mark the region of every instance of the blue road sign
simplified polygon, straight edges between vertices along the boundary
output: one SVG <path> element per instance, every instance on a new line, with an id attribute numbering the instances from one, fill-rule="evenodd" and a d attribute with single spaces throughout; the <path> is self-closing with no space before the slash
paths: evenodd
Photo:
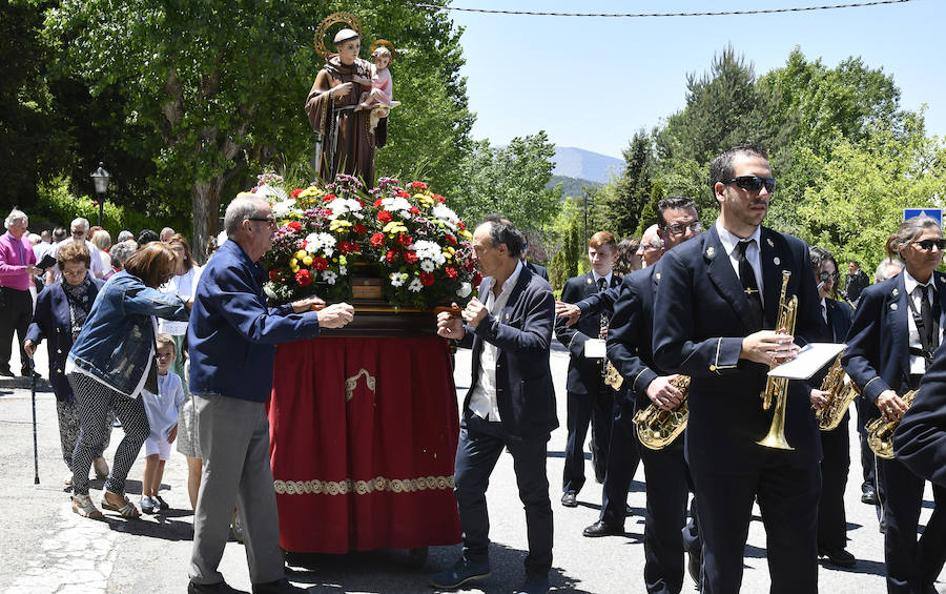
<path id="1" fill-rule="evenodd" d="M 920 216 L 927 216 L 936 220 L 939 225 L 942 226 L 943 210 L 938 208 L 908 208 L 903 210 L 904 216 L 904 220 L 908 220 Z"/>

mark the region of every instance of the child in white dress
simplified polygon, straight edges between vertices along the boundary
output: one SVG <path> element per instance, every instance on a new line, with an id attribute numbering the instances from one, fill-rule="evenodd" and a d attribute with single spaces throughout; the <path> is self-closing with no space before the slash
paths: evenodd
<path id="1" fill-rule="evenodd" d="M 142 512 L 151 514 L 169 509 L 169 506 L 158 493 L 163 476 L 166 461 L 170 455 L 171 445 L 176 438 L 179 411 L 184 401 L 185 397 L 181 378 L 171 370 L 176 357 L 176 350 L 173 338 L 167 334 L 159 334 L 156 338 L 157 348 L 158 394 L 143 390 L 142 396 L 151 429 L 150 434 L 145 443 L 145 468 L 142 480 L 142 494 L 140 505 Z"/>

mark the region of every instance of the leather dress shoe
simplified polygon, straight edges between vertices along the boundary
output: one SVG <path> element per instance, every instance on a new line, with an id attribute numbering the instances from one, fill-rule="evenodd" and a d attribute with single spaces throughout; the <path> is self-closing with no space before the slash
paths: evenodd
<path id="1" fill-rule="evenodd" d="M 288 579 L 284 578 L 271 582 L 252 585 L 252 594 L 303 594 L 309 590 L 297 587 L 289 583 Z"/>
<path id="2" fill-rule="evenodd" d="M 516 590 L 516 594 L 548 594 L 550 587 L 547 575 L 528 575 L 520 588 Z"/>
<path id="3" fill-rule="evenodd" d="M 198 584 L 192 581 L 188 583 L 187 590 L 188 594 L 249 594 L 242 590 L 234 589 L 224 582 L 219 582 L 215 584 Z"/>
<path id="4" fill-rule="evenodd" d="M 854 567 L 856 564 L 856 559 L 853 554 L 842 548 L 838 550 L 823 550 L 819 551 L 819 556 L 825 557 L 828 563 L 841 567 Z"/>
<path id="5" fill-rule="evenodd" d="M 589 537 L 620 536 L 624 534 L 624 526 L 612 525 L 600 520 L 587 527 L 583 531 L 583 535 Z"/>
<path id="6" fill-rule="evenodd" d="M 698 550 L 695 552 L 689 551 L 687 568 L 691 579 L 693 580 L 695 589 L 699 591 L 702 590 L 702 550 Z"/>
<path id="7" fill-rule="evenodd" d="M 445 571 L 438 573 L 431 577 L 430 585 L 435 588 L 447 590 L 455 590 L 466 584 L 483 580 L 491 576 L 491 572 L 488 563 L 471 563 L 461 558 L 453 567 Z"/>
<path id="8" fill-rule="evenodd" d="M 15 377 L 13 373 L 10 369 L 6 368 L 8 369 L 0 369 L 0 376 L 7 377 Z"/>
<path id="9" fill-rule="evenodd" d="M 578 506 L 577 499 L 577 493 L 570 491 L 563 493 L 561 500 L 561 504 L 565 507 L 574 508 Z"/>
<path id="10" fill-rule="evenodd" d="M 869 487 L 863 491 L 861 499 L 862 503 L 873 505 L 878 505 L 878 499 L 875 490 L 871 487 Z"/>

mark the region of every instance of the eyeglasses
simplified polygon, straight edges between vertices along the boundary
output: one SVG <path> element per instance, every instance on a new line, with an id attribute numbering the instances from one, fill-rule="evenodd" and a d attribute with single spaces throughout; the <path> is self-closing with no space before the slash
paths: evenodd
<path id="1" fill-rule="evenodd" d="M 773 193 L 776 188 L 776 181 L 774 177 L 761 177 L 754 175 L 744 175 L 721 181 L 724 185 L 729 185 L 733 184 L 745 190 L 755 193 L 759 193 L 764 185 L 768 193 Z"/>
<path id="2" fill-rule="evenodd" d="M 821 271 L 818 276 L 820 282 L 826 282 L 829 280 L 836 281 L 840 278 L 838 272 L 830 273 L 826 271 Z"/>
<path id="3" fill-rule="evenodd" d="M 267 223 L 266 224 L 271 227 L 276 227 L 276 222 L 273 216 L 267 217 L 249 217 L 245 220 L 261 222 Z"/>
<path id="4" fill-rule="evenodd" d="M 703 228 L 701 222 L 697 221 L 695 221 L 688 223 L 679 223 L 666 226 L 665 228 L 671 235 L 680 235 L 689 230 L 695 233 L 700 232 Z"/>
<path id="5" fill-rule="evenodd" d="M 916 241 L 913 245 L 917 246 L 921 249 L 925 251 L 932 251 L 934 246 L 940 251 L 946 250 L 946 239 L 925 239 L 927 240 Z"/>

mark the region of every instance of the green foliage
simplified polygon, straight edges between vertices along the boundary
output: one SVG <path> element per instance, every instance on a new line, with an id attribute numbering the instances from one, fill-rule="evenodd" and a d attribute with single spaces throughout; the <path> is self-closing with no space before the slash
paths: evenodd
<path id="1" fill-rule="evenodd" d="M 607 230 L 621 238 L 638 233 L 644 216 L 652 213 L 652 201 L 658 198 L 655 194 L 654 179 L 656 160 L 653 138 L 642 129 L 636 133 L 623 153 L 625 161 L 625 168 L 621 176 L 594 194 L 593 203 L 592 227 L 594 231 Z"/>
<path id="2" fill-rule="evenodd" d="M 472 154 L 461 162 L 459 169 L 464 183 L 451 198 L 457 206 L 458 213 L 472 225 L 489 213 L 501 213 L 525 230 L 542 229 L 552 221 L 561 205 L 561 188 L 547 188 L 548 183 L 552 176 L 554 147 L 543 130 L 536 134 L 512 139 L 506 147 L 498 148 L 490 146 L 487 140 L 475 143 Z"/>
<path id="3" fill-rule="evenodd" d="M 567 279 L 587 270 L 586 247 L 586 240 L 582 237 L 583 227 L 583 215 L 581 202 L 577 199 L 569 198 L 562 202 L 562 207 L 550 226 L 548 235 L 549 251 L 555 252 L 549 266 L 550 282 L 553 288 L 560 291 Z"/>

